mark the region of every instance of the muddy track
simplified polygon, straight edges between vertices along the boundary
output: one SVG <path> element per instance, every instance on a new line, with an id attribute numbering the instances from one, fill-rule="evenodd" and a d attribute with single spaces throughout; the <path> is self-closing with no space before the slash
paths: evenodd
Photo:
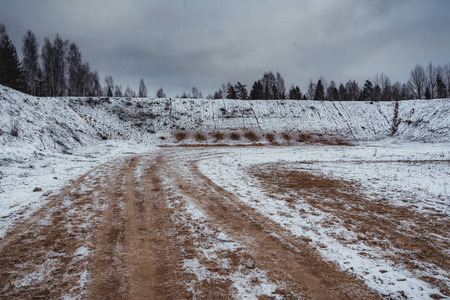
<path id="1" fill-rule="evenodd" d="M 279 226 L 257 212 L 243 204 L 237 197 L 218 186 L 200 172 L 196 166 L 197 158 L 184 157 L 178 153 L 174 155 L 169 155 L 166 159 L 170 164 L 163 162 L 166 175 L 173 179 L 172 183 L 181 193 L 190 198 L 206 211 L 206 213 L 225 229 L 228 233 L 251 249 L 255 259 L 257 267 L 268 271 L 271 276 L 278 280 L 286 283 L 290 289 L 300 294 L 307 299 L 379 299 L 378 295 L 366 287 L 362 282 L 339 270 L 333 265 L 325 262 L 304 242 L 294 237 Z"/>
<path id="2" fill-rule="evenodd" d="M 197 169 L 196 162 L 201 155 L 183 155 L 183 148 L 116 160 L 85 174 L 59 194 L 51 197 L 49 203 L 21 225 L 10 231 L 4 240 L 0 241 L 0 299 L 55 299 L 67 296 L 94 299 L 175 299 L 206 298 L 223 299 L 236 298 L 236 285 L 224 277 L 238 271 L 247 274 L 260 270 L 279 286 L 274 293 L 291 300 L 300 295 L 306 299 L 379 299 L 378 295 L 366 287 L 363 282 L 340 270 L 335 265 L 323 261 L 307 243 L 295 237 L 254 210 L 246 206 L 234 195 L 217 186 Z M 233 253 L 227 250 L 217 250 L 214 255 L 231 262 L 229 267 L 217 266 L 209 258 L 208 274 L 216 274 L 214 279 L 197 279 L 197 275 L 187 272 L 183 262 L 189 260 L 208 261 L 203 255 L 210 246 L 199 248 L 200 243 L 223 244 L 233 242 L 219 240 L 214 232 L 222 231 L 241 246 Z M 209 217 L 204 225 L 198 226 L 198 222 L 183 212 L 189 204 L 199 208 Z"/>

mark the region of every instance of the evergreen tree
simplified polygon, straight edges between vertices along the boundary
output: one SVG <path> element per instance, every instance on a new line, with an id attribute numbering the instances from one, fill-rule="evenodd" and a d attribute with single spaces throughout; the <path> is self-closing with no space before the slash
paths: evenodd
<path id="1" fill-rule="evenodd" d="M 227 92 L 227 99 L 236 99 L 237 97 L 236 91 L 234 87 L 230 84 L 229 84 Z"/>
<path id="2" fill-rule="evenodd" d="M 425 95 L 424 93 L 425 99 L 431 100 L 429 99 L 432 99 L 432 95 L 430 89 L 430 88 L 428 85 L 425 90 Z"/>
<path id="3" fill-rule="evenodd" d="M 339 86 L 338 92 L 339 98 L 340 101 L 344 101 L 348 100 L 347 91 L 344 85 L 344 84 L 341 83 Z"/>
<path id="4" fill-rule="evenodd" d="M 437 76 L 436 80 L 437 98 L 447 98 L 447 92 L 448 92 L 445 84 L 440 73 L 438 73 Z"/>
<path id="5" fill-rule="evenodd" d="M 324 91 L 324 87 L 322 83 L 322 80 L 319 79 L 317 83 L 314 96 L 314 100 L 324 100 L 324 95 L 325 95 Z"/>
<path id="6" fill-rule="evenodd" d="M 159 89 L 158 90 L 156 94 L 156 98 L 166 98 L 166 94 L 164 92 L 162 87 Z"/>
<path id="7" fill-rule="evenodd" d="M 364 84 L 362 93 L 361 94 L 361 100 L 364 101 L 372 100 L 373 94 L 374 94 L 374 90 L 372 84 L 373 83 L 369 80 L 366 80 L 365 84 Z"/>
<path id="8" fill-rule="evenodd" d="M 332 80 L 326 91 L 326 99 L 331 101 L 335 101 L 339 100 L 338 89 L 337 89 L 334 81 Z"/>
<path id="9" fill-rule="evenodd" d="M 250 94 L 250 99 L 255 100 L 265 99 L 264 88 L 260 80 L 257 81 L 256 80 L 252 87 Z"/>
<path id="10" fill-rule="evenodd" d="M 244 100 L 248 99 L 248 93 L 246 87 L 246 85 L 244 85 L 239 82 L 237 82 L 237 83 L 234 87 L 236 94 L 236 98 L 239 99 Z"/>
<path id="11" fill-rule="evenodd" d="M 381 98 L 381 89 L 379 85 L 377 84 L 373 90 L 373 94 L 372 99 L 374 101 L 379 101 Z"/>
<path id="12" fill-rule="evenodd" d="M 25 92 L 26 90 L 26 83 L 24 73 L 20 62 L 17 55 L 16 49 L 10 40 L 8 35 L 4 32 L 0 37 L 0 84 Z"/>

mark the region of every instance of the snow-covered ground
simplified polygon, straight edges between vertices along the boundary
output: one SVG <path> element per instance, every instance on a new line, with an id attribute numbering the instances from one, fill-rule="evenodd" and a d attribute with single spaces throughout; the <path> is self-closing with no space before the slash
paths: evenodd
<path id="1" fill-rule="evenodd" d="M 201 172 L 225 189 L 239 196 L 242 201 L 285 228 L 300 238 L 310 241 L 310 245 L 317 249 L 324 258 L 337 264 L 342 269 L 350 272 L 363 279 L 367 285 L 382 294 L 397 297 L 404 295 L 410 299 L 425 299 L 432 295 L 442 295 L 439 290 L 419 279 L 423 276 L 436 277 L 446 282 L 447 290 L 450 285 L 448 270 L 444 270 L 435 265 L 424 265 L 425 271 L 409 271 L 404 265 L 386 259 L 386 254 L 383 249 L 369 246 L 362 241 L 358 241 L 358 234 L 344 227 L 344 221 L 312 206 L 300 195 L 296 195 L 296 202 L 280 201 L 289 196 L 289 191 L 284 195 L 268 193 L 250 171 L 254 166 L 267 166 L 270 175 L 270 168 L 275 168 L 272 176 L 277 176 L 275 169 L 281 166 L 283 171 L 298 170 L 312 174 L 320 174 L 329 178 L 345 180 L 360 185 L 365 192 L 365 196 L 372 201 L 383 199 L 393 206 L 408 206 L 420 213 L 433 212 L 444 215 L 440 220 L 443 227 L 450 222 L 450 197 L 448 183 L 450 179 L 450 143 L 440 144 L 369 142 L 354 147 L 324 146 L 310 146 L 259 148 L 241 148 L 215 150 L 218 154 L 203 158 L 198 164 Z M 448 241 L 448 236 L 439 238 Z M 400 249 L 388 249 L 394 252 Z"/>
<path id="2" fill-rule="evenodd" d="M 291 145 L 287 147 L 208 148 L 205 153 L 214 154 L 199 161 L 200 170 L 217 184 L 237 195 L 244 202 L 299 237 L 309 240 L 324 258 L 363 279 L 367 285 L 383 294 L 399 298 L 403 294 L 412 299 L 419 299 L 442 294 L 419 277 L 426 276 L 437 278 L 450 285 L 448 271 L 433 265 L 425 266 L 428 271 L 411 271 L 400 264 L 390 261 L 382 250 L 364 245 L 355 233 L 346 229 L 339 220 L 311 206 L 299 196 L 296 206 L 291 206 L 273 197 L 293 197 L 287 194 L 275 196 L 268 192 L 249 170 L 256 167 L 270 171 L 271 164 L 289 171 L 299 171 L 357 183 L 368 200 L 387 199 L 390 205 L 409 208 L 419 214 L 434 212 L 445 216 L 439 221 L 448 223 L 450 211 L 450 103 L 449 99 L 426 101 L 400 101 L 397 110 L 394 102 L 339 102 L 278 100 L 264 101 L 168 99 L 84 98 L 37 98 L 0 86 L 0 239 L 12 228 L 30 216 L 46 203 L 48 196 L 56 193 L 82 175 L 100 164 L 123 156 L 155 151 L 158 145 L 178 144 L 249 143 L 243 136 L 245 132 L 254 131 L 260 142 L 269 143 L 264 137 L 268 133 L 274 135 L 276 142 Z M 302 140 L 301 135 L 309 142 L 338 138 L 358 145 L 354 147 L 309 145 L 295 141 Z M 208 218 L 196 209 L 186 205 L 186 215 L 179 218 L 202 222 Z M 226 138 L 222 142 L 209 134 L 239 132 L 241 140 L 232 142 Z M 272 283 L 266 280 L 263 273 L 257 274 L 263 284 L 254 288 L 268 289 L 267 295 L 271 293 Z M 186 271 L 201 272 L 201 267 L 194 260 L 185 264 Z M 188 132 L 188 138 L 179 142 L 174 139 L 174 132 Z M 236 283 L 236 288 L 250 289 L 245 278 Z M 202 132 L 207 138 L 205 142 L 194 138 L 195 132 Z M 448 235 L 436 238 L 448 242 Z M 326 220 L 337 221 L 330 227 Z M 211 233 L 206 226 L 203 231 Z"/>
<path id="3" fill-rule="evenodd" d="M 95 144 L 90 146 L 74 148 L 71 154 L 54 153 L 44 152 L 39 155 L 33 155 L 26 159 L 20 158 L 22 163 L 11 163 L 1 166 L 0 173 L 0 240 L 8 230 L 19 222 L 30 216 L 42 206 L 46 204 L 49 195 L 58 193 L 64 187 L 71 184 L 75 179 L 99 165 L 116 158 L 134 154 L 150 152 L 155 149 L 155 145 L 138 144 L 127 141 L 107 141 L 100 144 Z M 42 190 L 34 192 L 34 188 L 39 188 Z"/>

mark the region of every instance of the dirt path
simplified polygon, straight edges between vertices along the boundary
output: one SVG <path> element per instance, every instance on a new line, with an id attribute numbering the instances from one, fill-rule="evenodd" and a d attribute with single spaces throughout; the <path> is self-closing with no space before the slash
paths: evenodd
<path id="1" fill-rule="evenodd" d="M 184 149 L 172 149 L 153 154 L 115 160 L 86 174 L 50 200 L 48 204 L 22 225 L 11 231 L 0 243 L 0 299 L 54 299 L 68 297 L 95 299 L 223 299 L 237 298 L 246 291 L 252 291 L 261 298 L 278 295 L 288 299 L 302 298 L 311 299 L 378 299 L 378 295 L 366 287 L 363 283 L 329 263 L 323 261 L 308 244 L 294 237 L 277 225 L 245 205 L 234 195 L 217 186 L 197 169 L 196 161 L 201 157 L 184 155 Z"/>

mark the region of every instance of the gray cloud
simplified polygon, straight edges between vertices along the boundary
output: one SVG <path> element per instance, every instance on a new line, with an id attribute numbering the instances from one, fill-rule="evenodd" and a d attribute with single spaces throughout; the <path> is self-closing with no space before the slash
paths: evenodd
<path id="1" fill-rule="evenodd" d="M 329 81 L 344 82 L 351 78 L 361 82 L 384 71 L 394 81 L 407 81 L 409 73 L 416 63 L 427 64 L 430 60 L 439 65 L 450 62 L 448 55 L 450 47 L 448 36 L 450 1 L 444 0 L 421 1 L 417 0 L 340 0 L 313 1 L 309 0 L 234 0 L 228 1 L 210 0 L 132 1 L 98 0 L 61 1 L 53 0 L 25 0 L 17 1 L 1 0 L 0 21 L 6 25 L 8 33 L 19 50 L 26 30 L 31 29 L 37 36 L 42 46 L 44 36 L 53 39 L 57 32 L 64 38 L 76 42 L 82 51 L 84 59 L 90 62 L 92 68 L 98 70 L 102 77 L 110 73 L 124 88 L 129 85 L 136 90 L 140 78 L 144 78 L 151 95 L 162 85 L 170 97 L 188 90 L 195 85 L 205 94 L 211 93 L 223 83 L 237 80 L 250 85 L 266 71 L 280 71 L 288 85 L 295 83 L 305 90 L 310 78 L 315 81 L 321 76 Z"/>

